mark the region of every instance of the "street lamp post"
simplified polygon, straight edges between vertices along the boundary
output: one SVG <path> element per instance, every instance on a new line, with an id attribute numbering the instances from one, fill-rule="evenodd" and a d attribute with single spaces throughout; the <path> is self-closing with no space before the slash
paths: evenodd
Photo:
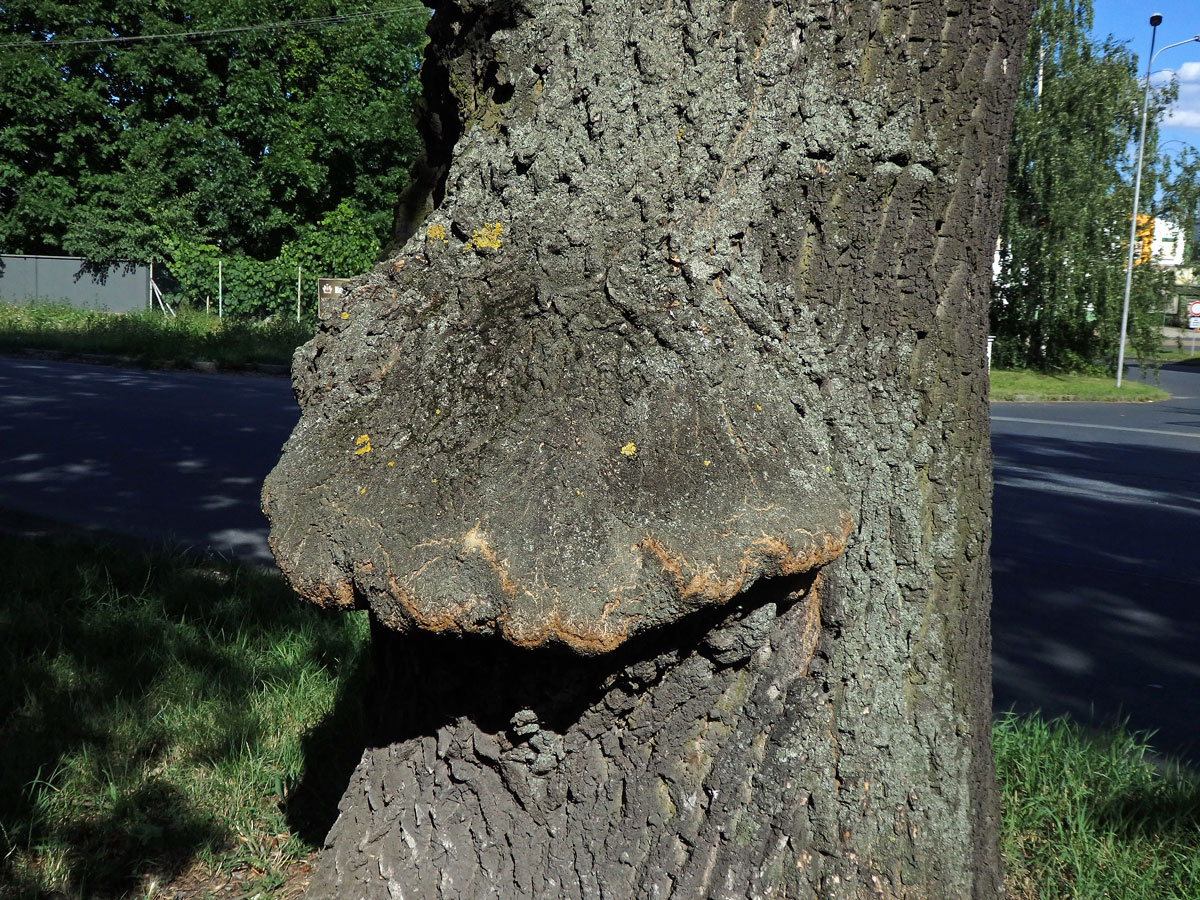
<path id="1" fill-rule="evenodd" d="M 1116 385 L 1119 389 L 1122 383 L 1125 345 L 1126 340 L 1134 258 L 1134 251 L 1137 235 L 1137 218 L 1140 199 L 1140 187 L 1143 164 L 1151 69 L 1157 55 L 1168 49 L 1196 41 L 1200 41 L 1200 34 L 1188 39 L 1165 46 L 1155 53 L 1154 48 L 1157 27 L 1162 23 L 1162 14 L 1155 14 L 1150 17 L 1149 23 L 1152 28 L 1152 38 L 1144 85 L 1144 97 L 1135 180 L 1135 188 L 1131 226 L 1120 334 Z"/>

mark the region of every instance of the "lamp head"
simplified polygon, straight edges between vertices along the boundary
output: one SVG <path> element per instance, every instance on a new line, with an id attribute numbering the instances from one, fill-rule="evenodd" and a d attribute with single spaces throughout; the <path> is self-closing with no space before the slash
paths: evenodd
<path id="1" fill-rule="evenodd" d="M 1155 28 L 1161 24 L 1163 18 L 1161 14 L 1155 14 L 1151 15 L 1149 22 L 1152 27 Z"/>

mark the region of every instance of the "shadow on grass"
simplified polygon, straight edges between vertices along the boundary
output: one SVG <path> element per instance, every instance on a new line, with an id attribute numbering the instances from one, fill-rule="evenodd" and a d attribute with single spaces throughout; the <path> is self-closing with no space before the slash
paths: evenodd
<path id="1" fill-rule="evenodd" d="M 1130 732 L 1123 724 L 1096 731 L 1064 717 L 1046 719 L 1037 714 L 1018 716 L 1007 712 L 995 724 L 993 737 L 1002 802 L 1002 846 L 1011 897 L 1123 898 L 1130 900 L 1192 900 L 1200 895 L 1200 779 L 1171 759 L 1156 756 L 1148 745 L 1149 735 Z"/>
<path id="2" fill-rule="evenodd" d="M 337 817 L 339 802 L 362 756 L 367 740 L 364 701 L 370 669 L 369 654 L 364 652 L 342 679 L 331 711 L 302 737 L 303 758 L 314 762 L 305 766 L 300 777 L 288 793 L 283 807 L 290 830 L 307 845 L 319 849 Z"/>
<path id="3" fill-rule="evenodd" d="M 1143 838 L 1190 840 L 1200 848 L 1200 780 L 1170 765 L 1161 775 L 1125 789 L 1097 804 L 1094 814 L 1098 825 L 1128 839 Z"/>
<path id="4" fill-rule="evenodd" d="M 263 869 L 307 852 L 333 821 L 331 811 L 353 767 L 329 764 L 357 752 L 355 672 L 364 657 L 365 627 L 356 618 L 303 607 L 278 576 L 220 561 L 192 559 L 81 540 L 0 536 L 0 563 L 6 579 L 0 610 L 0 896 L 121 896 L 148 877 L 171 878 L 198 857 Z"/>

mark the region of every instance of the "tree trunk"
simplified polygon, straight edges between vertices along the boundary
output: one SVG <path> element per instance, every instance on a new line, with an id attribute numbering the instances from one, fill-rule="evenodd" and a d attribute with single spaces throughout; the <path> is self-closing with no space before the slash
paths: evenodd
<path id="1" fill-rule="evenodd" d="M 297 357 L 293 373 L 304 416 L 263 492 L 280 568 L 315 603 L 372 609 L 377 669 L 371 701 L 379 730 L 348 787 L 309 897 L 993 898 L 1002 894 L 990 738 L 989 534 L 990 464 L 985 357 L 986 314 L 1011 104 L 1027 3 L 998 0 L 815 3 L 798 0 L 458 0 L 436 4 L 426 65 L 427 198 L 406 197 L 404 210 L 432 210 L 422 222 L 398 218 L 399 255 L 372 274 Z"/>

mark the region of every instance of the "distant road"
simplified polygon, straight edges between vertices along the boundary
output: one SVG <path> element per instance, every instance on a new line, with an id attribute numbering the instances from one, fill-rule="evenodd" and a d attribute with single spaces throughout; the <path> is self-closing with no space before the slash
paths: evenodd
<path id="1" fill-rule="evenodd" d="M 254 562 L 274 564 L 266 545 L 267 526 L 259 506 L 259 489 L 299 416 L 287 377 L 211 375 L 205 373 L 132 370 L 106 366 L 0 357 L 0 509 L 84 527 L 217 552 Z"/>
<path id="2" fill-rule="evenodd" d="M 1175 398 L 1158 404 L 993 404 L 995 479 L 993 631 L 997 708 L 1035 709 L 1104 721 L 1125 714 L 1138 729 L 1157 729 L 1160 748 L 1191 753 L 1200 761 L 1200 369 L 1162 372 L 1162 383 Z M 93 365 L 0 358 L 0 511 L 38 517 L 231 555 L 271 565 L 258 490 L 299 416 L 286 378 L 127 370 Z"/>

